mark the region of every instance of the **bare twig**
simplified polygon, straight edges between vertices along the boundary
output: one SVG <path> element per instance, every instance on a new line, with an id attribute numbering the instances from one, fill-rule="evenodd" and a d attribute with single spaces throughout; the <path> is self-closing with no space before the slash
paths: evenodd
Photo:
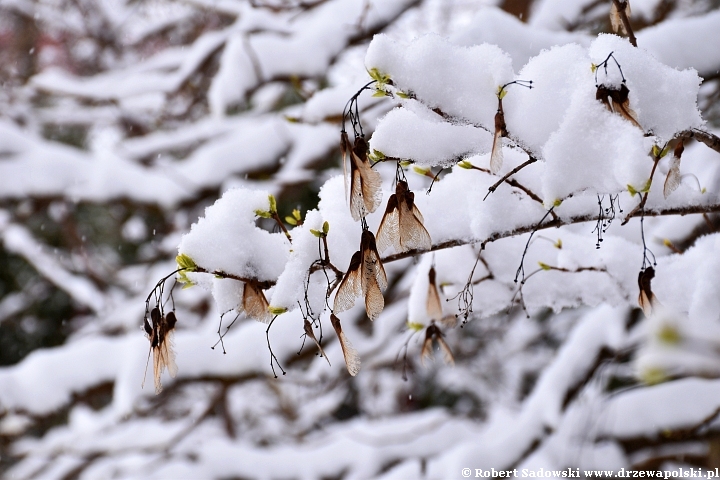
<path id="1" fill-rule="evenodd" d="M 632 29 L 626 10 L 627 0 L 611 0 L 617 10 L 619 14 L 625 30 L 627 32 L 630 43 L 635 47 L 637 47 L 637 40 Z"/>
<path id="2" fill-rule="evenodd" d="M 483 200 L 484 200 L 492 193 L 504 182 L 510 177 L 521 170 L 525 167 L 533 163 L 537 162 L 537 158 L 532 155 L 529 155 L 530 158 L 522 164 L 516 167 L 505 175 L 488 189 L 488 193 L 486 195 Z"/>

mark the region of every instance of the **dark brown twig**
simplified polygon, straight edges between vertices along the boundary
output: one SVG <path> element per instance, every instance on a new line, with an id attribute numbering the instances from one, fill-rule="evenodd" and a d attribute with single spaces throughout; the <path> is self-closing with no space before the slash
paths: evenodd
<path id="1" fill-rule="evenodd" d="M 532 155 L 529 155 L 529 159 L 522 164 L 516 167 L 505 175 L 488 189 L 488 193 L 486 195 L 483 200 L 484 200 L 500 186 L 504 182 L 510 177 L 521 170 L 525 167 L 533 163 L 537 162 L 537 158 Z"/>
<path id="2" fill-rule="evenodd" d="M 630 43 L 635 47 L 637 47 L 637 40 L 632 29 L 629 19 L 626 12 L 627 0 L 611 0 L 617 10 L 619 14 L 625 30 L 627 32 Z"/>

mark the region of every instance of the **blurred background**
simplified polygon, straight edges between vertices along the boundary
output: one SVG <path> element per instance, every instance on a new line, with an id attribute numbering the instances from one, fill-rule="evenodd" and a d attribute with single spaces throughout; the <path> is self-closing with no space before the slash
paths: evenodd
<path id="1" fill-rule="evenodd" d="M 543 48 L 571 41 L 586 45 L 600 32 L 609 32 L 609 0 L 0 0 L 0 476 L 11 478 L 416 478 L 431 474 L 432 459 L 462 443 L 472 444 L 489 416 L 518 412 L 586 309 L 472 322 L 449 336 L 458 367 L 420 367 L 417 343 L 409 343 L 408 363 L 391 339 L 401 335 L 405 319 L 411 261 L 392 269 L 383 329 L 356 319 L 354 341 L 364 360 L 362 374 L 351 379 L 342 367 L 320 370 L 312 350 L 299 350 L 301 330 L 279 326 L 276 350 L 289 374 L 273 379 L 262 325 L 241 320 L 236 329 L 259 346 L 253 351 L 231 342 L 226 356 L 213 349 L 219 316 L 211 295 L 197 288 L 177 292 L 179 378 L 156 397 L 151 386 L 140 389 L 148 345 L 141 329 L 146 297 L 158 280 L 173 270 L 179 238 L 226 189 L 238 186 L 266 189 L 276 195 L 282 218 L 296 208 L 304 213 L 317 205 L 319 189 L 328 178 L 341 172 L 339 141 L 340 115 L 347 99 L 368 80 L 363 61 L 368 42 L 380 31 L 405 40 L 433 31 L 462 44 L 496 43 L 513 56 L 516 71 Z M 643 31 L 659 59 L 677 68 L 695 67 L 704 79 L 698 104 L 711 128 L 720 128 L 720 56 L 701 53 L 720 49 L 719 0 L 632 0 L 632 24 L 643 47 Z M 595 436 L 562 440 L 581 446 L 573 458 L 555 464 L 660 466 L 670 460 L 696 466 L 720 466 L 720 443 L 711 431 L 669 432 L 667 441 Z M 362 108 L 367 133 L 393 102 L 367 97 Z M 529 431 L 508 467 L 527 461 L 543 436 Z M 710 36 L 685 36 L 676 25 L 702 18 Z M 698 220 L 694 238 L 719 226 L 716 217 Z M 634 385 L 632 375 L 618 375 L 611 389 Z M 614 312 L 631 323 L 641 315 L 635 309 Z M 564 395 L 562 415 L 578 396 L 569 390 Z M 620 372 L 630 356 L 610 355 Z"/>

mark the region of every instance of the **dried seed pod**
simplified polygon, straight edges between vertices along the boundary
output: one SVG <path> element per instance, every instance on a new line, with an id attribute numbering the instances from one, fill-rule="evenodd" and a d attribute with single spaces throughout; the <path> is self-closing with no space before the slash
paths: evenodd
<path id="1" fill-rule="evenodd" d="M 501 138 L 508 135 L 507 129 L 504 117 L 504 113 L 502 105 L 502 99 L 499 99 L 498 109 L 496 113 L 494 121 L 495 125 L 495 129 L 490 161 L 490 169 L 491 173 L 496 174 L 499 172 L 502 167 L 503 161 L 502 142 Z"/>
<path id="2" fill-rule="evenodd" d="M 358 296 L 364 296 L 367 316 L 373 321 L 384 308 L 384 299 L 382 293 L 387 287 L 387 277 L 378 253 L 374 235 L 368 229 L 362 232 L 360 250 L 353 255 L 347 271 L 340 284 L 335 298 L 333 310 L 337 312 L 345 311 L 353 306 Z"/>
<path id="3" fill-rule="evenodd" d="M 176 317 L 174 312 L 169 312 L 167 316 L 163 316 L 159 307 L 156 307 L 151 310 L 150 315 L 152 324 L 149 323 L 147 317 L 144 320 L 144 329 L 150 342 L 151 351 L 153 358 L 153 373 L 156 395 L 162 391 L 161 378 L 161 374 L 166 368 L 171 376 L 175 377 L 177 373 L 177 366 L 175 360 L 175 354 L 173 348 L 172 339 L 176 321 Z"/>
<path id="4" fill-rule="evenodd" d="M 330 315 L 331 322 L 340 343 L 347 369 L 351 376 L 356 376 L 359 372 L 361 363 L 360 358 L 357 352 L 345 335 L 342 329 L 339 318 L 333 314 Z"/>
<path id="5" fill-rule="evenodd" d="M 426 304 L 426 309 L 428 316 L 431 320 L 440 321 L 443 317 L 442 306 L 439 295 L 438 289 L 436 283 L 436 272 L 433 266 L 431 267 L 428 273 L 428 277 L 429 283 Z"/>
<path id="6" fill-rule="evenodd" d="M 663 192 L 665 199 L 674 191 L 678 188 L 681 182 L 680 166 L 682 154 L 684 150 L 683 140 L 681 139 L 675 147 L 669 170 L 664 185 Z"/>
<path id="7" fill-rule="evenodd" d="M 269 303 L 265 297 L 262 289 L 259 285 L 257 281 L 249 281 L 244 284 L 242 303 L 242 308 L 248 318 L 249 317 L 266 324 L 270 322 L 272 318 L 272 316 L 268 309 Z"/>
<path id="8" fill-rule="evenodd" d="M 351 149 L 346 132 L 341 132 L 341 151 L 343 155 L 343 167 L 345 172 L 345 158 L 349 152 L 350 162 L 349 178 L 350 188 L 350 209 L 353 219 L 357 221 L 376 210 L 382 201 L 381 180 L 380 174 L 371 168 L 367 155 L 368 151 L 367 143 L 363 137 L 357 137 Z"/>
<path id="9" fill-rule="evenodd" d="M 439 328 L 432 322 L 427 328 L 425 338 L 421 352 L 421 361 L 424 366 L 426 360 L 433 356 L 432 354 L 433 350 L 433 341 L 436 341 L 443 353 L 443 358 L 446 364 L 454 365 L 454 357 L 450 349 L 444 340 L 443 335 Z"/>
<path id="10" fill-rule="evenodd" d="M 414 204 L 414 193 L 409 190 L 406 182 L 401 180 L 397 182 L 395 194 L 391 195 L 377 233 L 377 246 L 380 253 L 384 252 L 390 245 L 394 246 L 396 252 L 399 253 L 414 249 L 429 250 L 432 245 L 430 236 L 423 224 L 424 219 L 418 208 Z"/>
<path id="11" fill-rule="evenodd" d="M 642 130 L 642 128 L 637 119 L 637 114 L 629 107 L 629 89 L 623 82 L 619 89 L 618 87 L 601 85 L 597 87 L 596 95 L 596 99 L 601 101 L 610 111 L 619 115 L 629 121 L 634 125 Z"/>
<path id="12" fill-rule="evenodd" d="M 651 282 L 655 275 L 654 267 L 649 267 L 639 272 L 638 282 L 640 293 L 639 292 L 638 304 L 643 311 L 646 317 L 649 317 L 658 303 L 654 294 L 651 288 Z"/>

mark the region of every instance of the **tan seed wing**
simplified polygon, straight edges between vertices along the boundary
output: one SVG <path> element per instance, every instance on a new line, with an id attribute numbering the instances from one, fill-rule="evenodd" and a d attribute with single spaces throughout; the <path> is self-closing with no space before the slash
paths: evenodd
<path id="1" fill-rule="evenodd" d="M 175 377 L 177 373 L 177 366 L 175 360 L 175 354 L 173 349 L 172 340 L 173 332 L 171 331 L 164 334 L 161 342 L 153 350 L 153 361 L 154 381 L 156 394 L 162 393 L 161 374 L 166 368 L 171 376 Z"/>
<path id="2" fill-rule="evenodd" d="M 502 139 L 502 132 L 496 129 L 493 141 L 493 147 L 492 145 L 490 164 L 490 169 L 491 173 L 496 174 L 499 172 L 502 167 L 503 163 Z"/>
<path id="3" fill-rule="evenodd" d="M 361 257 L 361 252 L 357 251 L 352 257 L 349 268 L 339 286 L 334 302 L 333 311 L 340 312 L 347 310 L 353 306 L 356 298 L 362 295 L 362 284 Z"/>
<path id="4" fill-rule="evenodd" d="M 443 358 L 445 363 L 449 365 L 454 365 L 454 357 L 449 347 L 445 341 L 442 337 L 442 335 L 437 335 L 437 341 L 443 354 Z"/>
<path id="5" fill-rule="evenodd" d="M 435 272 L 434 267 L 431 267 L 429 274 L 429 284 L 426 305 L 426 309 L 428 316 L 431 320 L 440 320 L 443 318 L 442 307 L 440 300 L 438 291 L 435 280 Z"/>
<path id="6" fill-rule="evenodd" d="M 384 308 L 384 298 L 380 288 L 375 277 L 373 275 L 366 284 L 365 299 L 366 312 L 368 317 L 373 321 L 377 318 Z"/>
<path id="7" fill-rule="evenodd" d="M 367 158 L 366 145 L 365 141 L 361 138 L 357 138 L 354 147 L 350 152 L 350 206 L 351 214 L 354 220 L 358 221 L 369 213 L 374 212 L 379 206 L 382 200 L 382 190 L 381 192 L 382 180 L 380 174 L 372 169 Z"/>
<path id="8" fill-rule="evenodd" d="M 360 173 L 354 165 L 353 160 L 351 160 L 350 187 L 350 209 L 352 217 L 356 222 L 367 215 L 367 213 L 363 199 L 363 195 L 362 178 Z"/>
<path id="9" fill-rule="evenodd" d="M 358 353 L 347 338 L 342 330 L 339 318 L 332 314 L 331 315 L 331 322 L 340 343 L 347 369 L 351 376 L 356 376 L 360 369 L 361 362 Z"/>
<path id="10" fill-rule="evenodd" d="M 424 224 L 424 218 L 422 214 L 415 204 L 413 204 L 412 210 L 414 215 L 420 222 Z"/>
<path id="11" fill-rule="evenodd" d="M 640 292 L 639 294 L 638 303 L 647 318 L 652 314 L 653 308 L 657 302 L 651 288 L 651 282 L 655 274 L 653 267 L 649 267 L 639 273 L 638 278 L 638 284 Z"/>
<path id="12" fill-rule="evenodd" d="M 457 318 L 455 315 L 451 314 L 445 316 L 439 320 L 440 324 L 444 326 L 444 327 L 453 328 L 457 326 Z"/>
<path id="13" fill-rule="evenodd" d="M 432 247 L 430 236 L 420 220 L 414 215 L 414 211 L 417 210 L 411 200 L 401 202 L 398 209 L 399 225 L 399 233 L 401 252 L 416 249 L 428 250 Z"/>
<path id="14" fill-rule="evenodd" d="M 371 168 L 369 163 L 367 160 L 358 164 L 358 170 L 362 179 L 362 192 L 365 208 L 367 212 L 372 213 L 380 206 L 382 199 L 382 182 L 381 175 L 376 171 Z"/>
<path id="15" fill-rule="evenodd" d="M 676 156 L 673 156 L 670 167 L 664 185 L 663 193 L 665 198 L 666 198 L 673 192 L 678 188 L 681 182 L 680 165 L 681 159 Z"/>
<path id="16" fill-rule="evenodd" d="M 432 336 L 427 336 L 427 334 L 422 346 L 421 355 L 421 364 L 424 365 L 426 364 L 426 361 L 432 357 Z"/>
<path id="17" fill-rule="evenodd" d="M 248 282 L 244 284 L 243 293 L 243 309 L 248 317 L 252 318 L 258 321 L 266 324 L 270 322 L 272 317 L 268 309 L 269 305 L 261 288 L 253 282 Z"/>
<path id="18" fill-rule="evenodd" d="M 393 194 L 389 198 L 385 213 L 378 229 L 377 236 L 377 243 L 378 251 L 381 253 L 391 246 L 394 246 L 397 253 L 400 253 L 399 229 L 397 195 Z"/>
<path id="19" fill-rule="evenodd" d="M 642 128 L 637 119 L 637 115 L 629 106 L 629 100 L 619 103 L 612 99 L 613 110 L 624 118 L 629 121 L 634 125 L 642 130 Z"/>

